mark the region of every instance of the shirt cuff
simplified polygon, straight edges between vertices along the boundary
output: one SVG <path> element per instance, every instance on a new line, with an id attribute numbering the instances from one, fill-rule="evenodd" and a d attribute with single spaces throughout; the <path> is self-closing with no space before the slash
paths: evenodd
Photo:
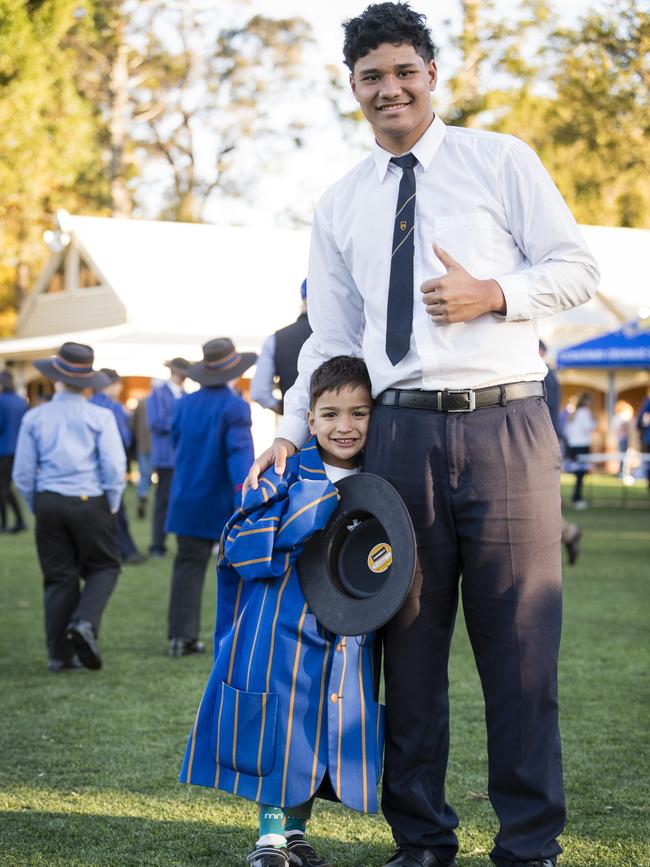
<path id="1" fill-rule="evenodd" d="M 506 321 L 526 321 L 532 319 L 532 314 L 528 291 L 528 282 L 526 278 L 519 273 L 507 275 L 494 278 L 501 288 L 503 292 L 506 303 L 506 314 L 494 314 Z"/>
<path id="2" fill-rule="evenodd" d="M 306 422 L 298 418 L 284 416 L 278 426 L 276 433 L 276 438 L 283 438 L 288 440 L 294 444 L 299 450 L 309 438 L 309 430 Z"/>
<path id="3" fill-rule="evenodd" d="M 119 508 L 121 499 L 121 491 L 107 491 L 107 496 L 109 507 L 112 512 L 117 512 Z"/>

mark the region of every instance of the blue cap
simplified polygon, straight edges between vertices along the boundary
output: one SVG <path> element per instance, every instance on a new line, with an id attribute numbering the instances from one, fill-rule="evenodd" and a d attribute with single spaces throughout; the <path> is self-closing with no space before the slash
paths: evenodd
<path id="1" fill-rule="evenodd" d="M 305 301 L 307 294 L 307 278 L 305 278 L 302 283 L 300 289 L 301 299 Z"/>

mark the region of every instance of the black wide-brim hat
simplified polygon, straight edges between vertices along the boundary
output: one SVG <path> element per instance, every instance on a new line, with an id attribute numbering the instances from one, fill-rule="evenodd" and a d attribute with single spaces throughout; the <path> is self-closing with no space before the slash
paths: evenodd
<path id="1" fill-rule="evenodd" d="M 47 377 L 73 387 L 83 389 L 87 388 L 100 389 L 109 385 L 111 381 L 103 372 L 93 369 L 94 351 L 90 346 L 73 342 L 66 342 L 60 348 L 56 356 L 45 359 L 40 359 L 33 362 L 34 366 Z"/>
<path id="2" fill-rule="evenodd" d="M 298 563 L 298 574 L 306 601 L 319 622 L 334 634 L 346 636 L 360 635 L 377 630 L 395 615 L 405 601 L 412 584 L 416 563 L 416 543 L 412 523 L 404 502 L 394 488 L 381 477 L 366 472 L 347 477 L 336 483 L 340 498 L 338 506 L 324 529 L 314 534 L 306 543 Z"/>
<path id="3" fill-rule="evenodd" d="M 183 376 L 187 376 L 187 371 L 192 363 L 183 357 L 176 357 L 164 362 L 164 365 L 169 368 L 172 372 Z"/>
<path id="4" fill-rule="evenodd" d="M 230 338 L 216 338 L 203 345 L 203 360 L 187 367 L 186 375 L 203 386 L 215 386 L 224 384 L 239 377 L 257 361 L 257 354 L 252 352 L 238 353 Z"/>

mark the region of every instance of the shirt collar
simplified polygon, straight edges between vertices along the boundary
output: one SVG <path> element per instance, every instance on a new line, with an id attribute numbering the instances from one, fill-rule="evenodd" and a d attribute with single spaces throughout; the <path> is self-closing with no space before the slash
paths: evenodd
<path id="1" fill-rule="evenodd" d="M 417 159 L 423 170 L 427 171 L 446 134 L 446 124 L 435 114 L 433 121 L 421 137 L 410 150 Z M 386 150 L 375 141 L 373 145 L 373 158 L 380 183 L 384 181 L 391 158 L 395 155 Z"/>
<path id="2" fill-rule="evenodd" d="M 86 400 L 85 394 L 77 394 L 69 392 L 62 391 L 60 392 L 55 392 L 52 396 L 51 401 L 67 400 Z"/>
<path id="3" fill-rule="evenodd" d="M 180 398 L 183 393 L 183 388 L 171 379 L 166 382 L 169 388 L 176 399 Z"/>

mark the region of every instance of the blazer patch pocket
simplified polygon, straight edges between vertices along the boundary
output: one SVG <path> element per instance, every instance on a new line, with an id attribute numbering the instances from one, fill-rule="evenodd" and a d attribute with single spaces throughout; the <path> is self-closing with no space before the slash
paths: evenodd
<path id="1" fill-rule="evenodd" d="M 264 776 L 272 770 L 275 762 L 276 728 L 278 693 L 257 693 L 238 690 L 221 681 L 218 690 L 212 724 L 210 742 L 212 753 L 218 765 L 247 775 Z"/>

